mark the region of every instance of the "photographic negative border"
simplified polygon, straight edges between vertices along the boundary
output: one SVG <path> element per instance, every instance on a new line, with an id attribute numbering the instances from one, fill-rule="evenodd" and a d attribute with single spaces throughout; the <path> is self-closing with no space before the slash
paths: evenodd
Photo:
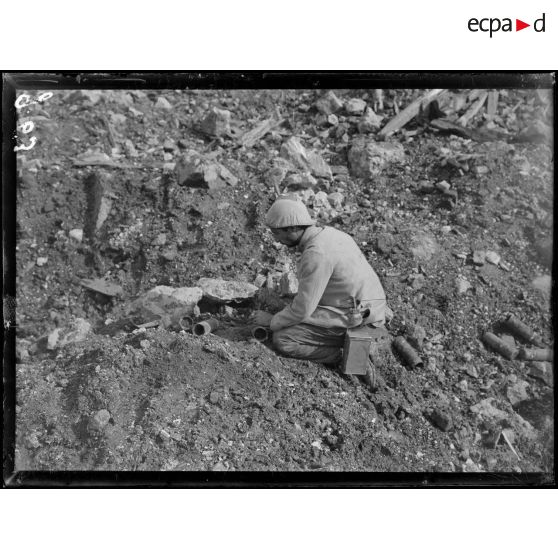
<path id="1" fill-rule="evenodd" d="M 16 201 L 16 110 L 14 105 L 18 90 L 103 89 L 304 89 L 384 88 L 399 89 L 434 87 L 453 88 L 548 88 L 554 90 L 554 102 L 556 106 L 554 74 L 547 71 L 505 72 L 269 72 L 76 72 L 53 71 L 49 72 L 12 72 L 3 74 L 2 109 L 3 142 L 2 151 L 3 250 L 4 258 L 4 361 L 3 482 L 6 487 L 148 487 L 425 487 L 506 487 L 515 486 L 544 487 L 556 484 L 551 475 L 540 473 L 411 473 L 247 472 L 181 472 L 83 471 L 23 471 L 14 473 L 15 428 L 15 335 L 17 324 L 15 309 L 16 281 L 15 257 Z M 554 295 L 551 308 L 553 323 L 556 315 Z"/>

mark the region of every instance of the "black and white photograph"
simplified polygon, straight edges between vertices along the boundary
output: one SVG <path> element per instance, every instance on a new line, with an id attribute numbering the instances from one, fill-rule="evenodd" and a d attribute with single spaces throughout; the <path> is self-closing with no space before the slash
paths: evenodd
<path id="1" fill-rule="evenodd" d="M 269 77 L 262 73 L 152 74 L 49 73 L 6 73 L 3 85 L 15 127 L 13 133 L 4 126 L 4 162 L 14 162 L 10 184 L 4 171 L 5 229 L 5 258 L 13 278 L 4 283 L 4 324 L 10 349 L 4 352 L 5 389 L 11 404 L 12 440 L 3 451 L 15 474 L 80 472 L 205 473 L 225 480 L 239 473 L 309 473 L 317 483 L 323 474 L 397 474 L 475 476 L 554 482 L 553 266 L 554 148 L 554 73 L 523 73 L 349 74 L 289 73 Z"/>

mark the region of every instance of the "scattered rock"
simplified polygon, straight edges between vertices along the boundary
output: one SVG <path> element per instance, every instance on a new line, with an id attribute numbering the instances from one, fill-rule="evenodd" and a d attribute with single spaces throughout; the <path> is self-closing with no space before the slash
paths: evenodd
<path id="1" fill-rule="evenodd" d="M 366 103 L 363 99 L 353 98 L 346 102 L 345 107 L 345 111 L 350 115 L 358 116 L 363 114 L 366 108 Z"/>
<path id="2" fill-rule="evenodd" d="M 455 283 L 457 294 L 459 295 L 463 295 L 469 291 L 472 287 L 472 285 L 468 280 L 461 276 L 459 276 L 455 279 Z"/>
<path id="3" fill-rule="evenodd" d="M 334 114 L 330 114 L 329 116 L 328 114 L 327 121 L 329 125 L 335 126 L 339 124 L 339 120 L 337 116 Z"/>
<path id="4" fill-rule="evenodd" d="M 479 266 L 483 266 L 486 260 L 486 252 L 484 251 L 479 250 L 475 250 L 472 255 L 472 260 L 474 265 Z"/>
<path id="5" fill-rule="evenodd" d="M 300 169 L 310 172 L 315 176 L 330 179 L 332 178 L 332 173 L 330 168 L 319 153 L 312 151 L 308 152 L 301 143 L 299 139 L 294 136 L 282 144 L 280 152 L 281 157 Z"/>
<path id="6" fill-rule="evenodd" d="M 169 102 L 165 97 L 161 96 L 157 98 L 157 100 L 155 104 L 155 108 L 157 108 L 167 110 L 172 110 L 172 106 Z"/>
<path id="7" fill-rule="evenodd" d="M 430 415 L 430 419 L 433 424 L 443 431 L 446 432 L 453 427 L 453 422 L 451 416 L 447 411 L 441 410 L 436 408 Z"/>
<path id="8" fill-rule="evenodd" d="M 200 126 L 201 130 L 206 134 L 210 136 L 219 137 L 231 134 L 230 124 L 231 114 L 229 110 L 223 110 L 213 107 L 201 123 Z"/>
<path id="9" fill-rule="evenodd" d="M 531 283 L 534 288 L 539 291 L 546 296 L 550 297 L 551 291 L 551 275 L 542 275 L 536 277 Z"/>
<path id="10" fill-rule="evenodd" d="M 215 465 L 212 467 L 212 471 L 218 472 L 223 471 L 228 471 L 228 468 L 225 462 L 220 461 Z"/>
<path id="11" fill-rule="evenodd" d="M 504 419 L 508 417 L 508 413 L 497 408 L 492 405 L 494 398 L 490 397 L 480 401 L 479 403 L 470 407 L 470 411 L 477 415 L 481 416 L 482 418 L 500 420 Z"/>
<path id="12" fill-rule="evenodd" d="M 319 112 L 323 114 L 327 115 L 338 112 L 343 106 L 343 104 L 335 94 L 333 91 L 329 91 L 329 92 L 316 102 L 316 107 Z"/>
<path id="13" fill-rule="evenodd" d="M 499 264 L 501 259 L 500 255 L 493 251 L 487 251 L 485 255 L 485 260 L 489 263 L 493 265 L 497 265 Z"/>
<path id="14" fill-rule="evenodd" d="M 281 277 L 280 282 L 281 295 L 296 295 L 298 291 L 298 279 L 294 273 L 289 271 L 284 273 Z"/>
<path id="15" fill-rule="evenodd" d="M 377 115 L 372 109 L 373 108 L 368 107 L 359 121 L 357 126 L 360 133 L 370 133 L 380 129 L 383 118 Z"/>
<path id="16" fill-rule="evenodd" d="M 212 404 L 216 404 L 220 401 L 221 397 L 219 393 L 216 391 L 212 391 L 210 394 L 209 399 Z"/>
<path id="17" fill-rule="evenodd" d="M 185 315 L 199 315 L 199 309 L 197 305 L 204 293 L 200 287 L 182 287 L 176 288 L 162 285 L 155 287 L 131 303 L 126 306 L 126 315 L 139 315 L 143 321 L 149 321 L 154 319 L 161 318 L 166 315 L 170 316 L 176 315 L 181 317 Z"/>
<path id="18" fill-rule="evenodd" d="M 76 241 L 76 242 L 81 243 L 83 239 L 83 230 L 81 229 L 73 229 L 69 231 L 69 238 Z"/>
<path id="19" fill-rule="evenodd" d="M 515 383 L 507 388 L 506 393 L 508 399 L 513 406 L 514 406 L 521 402 L 526 400 L 530 397 L 526 390 L 529 386 L 528 382 L 520 380 Z"/>
<path id="20" fill-rule="evenodd" d="M 340 192 L 333 192 L 327 196 L 328 201 L 332 207 L 339 211 L 343 208 L 344 195 Z"/>
<path id="21" fill-rule="evenodd" d="M 200 278 L 198 285 L 201 289 L 204 296 L 215 301 L 225 303 L 233 301 L 245 300 L 254 296 L 259 288 L 250 283 L 237 281 L 229 281 L 220 279 L 206 278 Z"/>
<path id="22" fill-rule="evenodd" d="M 36 260 L 36 265 L 40 267 L 44 266 L 48 261 L 48 257 L 38 257 Z"/>
<path id="23" fill-rule="evenodd" d="M 165 444 L 170 442 L 172 438 L 170 434 L 165 430 L 161 429 L 158 434 L 158 437 L 161 442 Z"/>
<path id="24" fill-rule="evenodd" d="M 410 344 L 420 351 L 422 348 L 426 337 L 426 333 L 425 329 L 421 326 L 417 324 L 410 324 L 406 326 L 406 337 Z"/>
<path id="25" fill-rule="evenodd" d="M 349 166 L 353 175 L 360 178 L 368 179 L 379 174 L 392 163 L 403 163 L 405 159 L 404 149 L 400 144 L 392 142 L 374 142 L 359 138 L 353 144 L 348 153 Z"/>
<path id="26" fill-rule="evenodd" d="M 530 366 L 527 373 L 528 375 L 537 379 L 543 382 L 547 385 L 551 387 L 553 386 L 553 379 L 552 364 L 548 362 L 533 362 Z"/>
<path id="27" fill-rule="evenodd" d="M 284 181 L 283 185 L 291 189 L 306 189 L 311 188 L 317 185 L 317 180 L 309 173 L 296 173 L 288 176 Z"/>
<path id="28" fill-rule="evenodd" d="M 91 416 L 89 422 L 89 428 L 96 431 L 102 431 L 108 424 L 110 420 L 111 416 L 107 409 L 101 409 Z"/>
<path id="29" fill-rule="evenodd" d="M 411 239 L 410 250 L 414 258 L 420 261 L 429 261 L 439 250 L 438 244 L 432 236 L 424 232 L 419 232 L 414 234 Z"/>
<path id="30" fill-rule="evenodd" d="M 207 188 L 211 190 L 221 188 L 227 185 L 234 187 L 238 183 L 238 179 L 225 167 L 219 163 L 208 160 L 198 153 L 192 150 L 190 150 L 178 160 L 174 169 L 176 178 L 179 185 L 185 185 L 191 187 L 200 187 Z"/>
<path id="31" fill-rule="evenodd" d="M 91 331 L 91 324 L 82 318 L 75 318 L 65 326 L 54 330 L 49 334 L 47 342 L 47 350 L 53 350 L 63 347 L 71 343 L 75 343 L 83 341 Z"/>

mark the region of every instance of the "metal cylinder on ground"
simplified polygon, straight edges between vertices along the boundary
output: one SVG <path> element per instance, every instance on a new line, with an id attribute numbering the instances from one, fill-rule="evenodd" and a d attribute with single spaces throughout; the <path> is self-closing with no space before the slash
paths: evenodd
<path id="1" fill-rule="evenodd" d="M 509 314 L 503 324 L 511 333 L 525 341 L 540 347 L 544 347 L 541 337 L 537 334 L 526 324 L 513 315 Z"/>
<path id="2" fill-rule="evenodd" d="M 510 345 L 505 342 L 500 338 L 494 334 L 490 332 L 485 332 L 482 337 L 482 341 L 491 348 L 503 356 L 510 360 L 514 360 L 517 356 L 520 350 Z"/>
<path id="3" fill-rule="evenodd" d="M 550 348 L 532 349 L 521 348 L 519 354 L 519 359 L 527 361 L 540 361 L 553 362 L 553 349 Z"/>
<path id="4" fill-rule="evenodd" d="M 179 321 L 179 325 L 182 331 L 191 331 L 193 327 L 193 319 L 189 316 L 183 316 Z"/>
<path id="5" fill-rule="evenodd" d="M 396 351 L 405 363 L 411 367 L 422 367 L 423 365 L 422 360 L 418 354 L 414 349 L 406 340 L 403 336 L 397 336 L 393 342 L 393 346 Z"/>
<path id="6" fill-rule="evenodd" d="M 193 333 L 198 336 L 206 335 L 215 330 L 219 328 L 219 321 L 213 318 L 203 321 L 199 322 L 193 326 Z"/>
<path id="7" fill-rule="evenodd" d="M 271 332 L 269 329 L 262 326 L 256 326 L 252 328 L 251 333 L 254 339 L 255 339 L 261 342 L 266 341 L 270 336 Z"/>

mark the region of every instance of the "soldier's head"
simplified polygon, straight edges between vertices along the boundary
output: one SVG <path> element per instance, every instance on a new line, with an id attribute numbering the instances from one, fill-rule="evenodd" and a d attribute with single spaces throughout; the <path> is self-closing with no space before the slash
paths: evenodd
<path id="1" fill-rule="evenodd" d="M 266 214 L 265 223 L 270 229 L 275 239 L 279 242 L 287 246 L 296 246 L 299 242 L 307 227 L 315 224 L 315 221 L 311 218 L 305 205 L 299 200 L 288 197 L 279 197 L 272 205 Z"/>

